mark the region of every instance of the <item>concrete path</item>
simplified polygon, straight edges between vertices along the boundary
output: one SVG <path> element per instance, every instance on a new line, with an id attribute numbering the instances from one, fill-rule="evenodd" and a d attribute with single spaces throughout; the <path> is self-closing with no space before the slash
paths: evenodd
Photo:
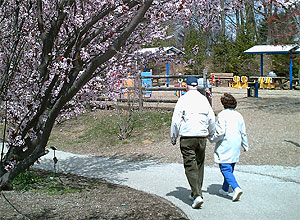
<path id="1" fill-rule="evenodd" d="M 238 181 L 244 191 L 240 201 L 236 202 L 231 202 L 232 194 L 225 196 L 221 196 L 217 193 L 221 186 L 223 179 L 218 167 L 205 167 L 204 189 L 204 203 L 201 209 L 196 210 L 191 208 L 191 202 L 188 198 L 190 191 L 189 186 L 184 173 L 183 165 L 175 163 L 167 164 L 158 164 L 154 161 L 128 161 L 117 159 L 111 159 L 99 157 L 82 156 L 64 152 L 56 151 L 56 157 L 58 158 L 57 171 L 60 172 L 71 173 L 87 177 L 102 178 L 114 183 L 125 185 L 135 189 L 158 195 L 170 201 L 184 211 L 190 219 L 220 219 L 224 220 L 241 219 L 255 219 L 259 220 L 268 219 L 300 219 L 300 167 L 262 166 L 247 166 L 237 165 L 235 173 Z M 54 170 L 53 165 L 53 150 L 41 159 L 41 164 L 34 166 L 37 168 L 49 170 Z"/>

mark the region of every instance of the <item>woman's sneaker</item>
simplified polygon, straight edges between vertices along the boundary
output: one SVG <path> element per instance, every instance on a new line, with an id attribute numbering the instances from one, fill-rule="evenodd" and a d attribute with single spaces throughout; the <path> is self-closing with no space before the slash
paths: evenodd
<path id="1" fill-rule="evenodd" d="M 241 195 L 243 194 L 243 192 L 241 188 L 238 187 L 234 189 L 234 192 L 232 200 L 234 202 L 239 200 Z"/>
<path id="2" fill-rule="evenodd" d="M 225 191 L 221 188 L 219 191 L 219 194 L 226 196 L 230 193 Z"/>

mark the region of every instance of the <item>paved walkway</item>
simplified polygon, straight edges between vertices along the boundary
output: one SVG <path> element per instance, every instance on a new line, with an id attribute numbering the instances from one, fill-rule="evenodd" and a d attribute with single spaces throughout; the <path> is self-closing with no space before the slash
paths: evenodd
<path id="1" fill-rule="evenodd" d="M 231 196 L 220 196 L 217 193 L 221 186 L 223 179 L 218 167 L 205 167 L 205 173 L 203 191 L 204 189 L 204 203 L 201 209 L 196 210 L 191 208 L 191 202 L 188 198 L 190 191 L 188 183 L 184 174 L 184 170 L 182 164 L 173 163 L 169 164 L 158 164 L 154 161 L 127 161 L 119 159 L 112 159 L 79 155 L 58 151 L 56 151 L 56 156 L 58 160 L 57 168 L 58 172 L 71 173 L 87 177 L 102 178 L 114 183 L 125 185 L 135 189 L 158 195 L 170 201 L 184 211 L 190 219 L 220 219 L 224 220 L 241 219 L 245 220 L 250 219 L 292 219 L 290 220 L 300 219 L 300 167 L 262 166 L 243 166 L 238 164 L 236 168 L 236 176 L 240 184 L 244 190 L 241 200 L 235 203 L 231 201 Z M 49 170 L 53 170 L 53 151 L 51 150 L 49 154 L 43 157 L 40 164 L 34 167 Z"/>

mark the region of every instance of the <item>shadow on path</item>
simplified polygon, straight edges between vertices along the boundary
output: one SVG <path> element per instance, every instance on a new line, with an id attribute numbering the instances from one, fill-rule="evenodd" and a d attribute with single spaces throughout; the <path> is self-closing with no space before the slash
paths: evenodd
<path id="1" fill-rule="evenodd" d="M 213 195 L 224 198 L 229 199 L 231 200 L 232 198 L 233 197 L 229 195 L 225 196 L 227 195 L 223 195 L 219 194 L 219 189 L 223 188 L 222 187 L 222 185 L 220 184 L 211 184 L 207 187 L 207 191 L 205 191 L 211 195 Z M 205 192 L 204 190 L 203 192 Z"/>
<path id="2" fill-rule="evenodd" d="M 59 159 L 58 157 L 58 162 L 56 166 L 57 172 L 69 173 L 76 174 L 82 176 L 96 178 L 104 178 L 110 181 L 115 182 L 120 184 L 126 180 L 120 178 L 119 175 L 121 173 L 125 173 L 130 171 L 139 170 L 147 167 L 157 163 L 154 161 L 149 160 L 145 161 L 128 161 L 120 159 L 113 158 L 95 157 L 87 157 L 89 156 L 81 157 L 72 156 L 65 159 Z M 36 165 L 37 168 L 54 171 L 53 160 L 48 158 L 44 158 L 39 165 Z"/>
<path id="3" fill-rule="evenodd" d="M 172 196 L 180 200 L 190 206 L 192 203 L 192 201 L 188 198 L 191 193 L 191 191 L 183 187 L 176 187 L 176 190 L 170 192 L 165 195 L 168 196 Z"/>

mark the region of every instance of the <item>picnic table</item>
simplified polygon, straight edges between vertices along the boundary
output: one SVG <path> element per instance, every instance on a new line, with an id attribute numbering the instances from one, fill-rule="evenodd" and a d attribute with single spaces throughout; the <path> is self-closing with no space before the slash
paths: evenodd
<path id="1" fill-rule="evenodd" d="M 287 77 L 283 77 L 275 76 L 277 77 L 265 76 L 250 76 L 249 79 L 251 79 L 255 81 L 256 81 L 260 80 L 258 79 L 262 77 L 264 78 L 268 77 L 272 77 L 271 78 L 273 82 L 274 83 L 276 84 L 277 83 L 282 90 L 284 87 L 284 82 L 289 81 L 285 78 Z"/>

